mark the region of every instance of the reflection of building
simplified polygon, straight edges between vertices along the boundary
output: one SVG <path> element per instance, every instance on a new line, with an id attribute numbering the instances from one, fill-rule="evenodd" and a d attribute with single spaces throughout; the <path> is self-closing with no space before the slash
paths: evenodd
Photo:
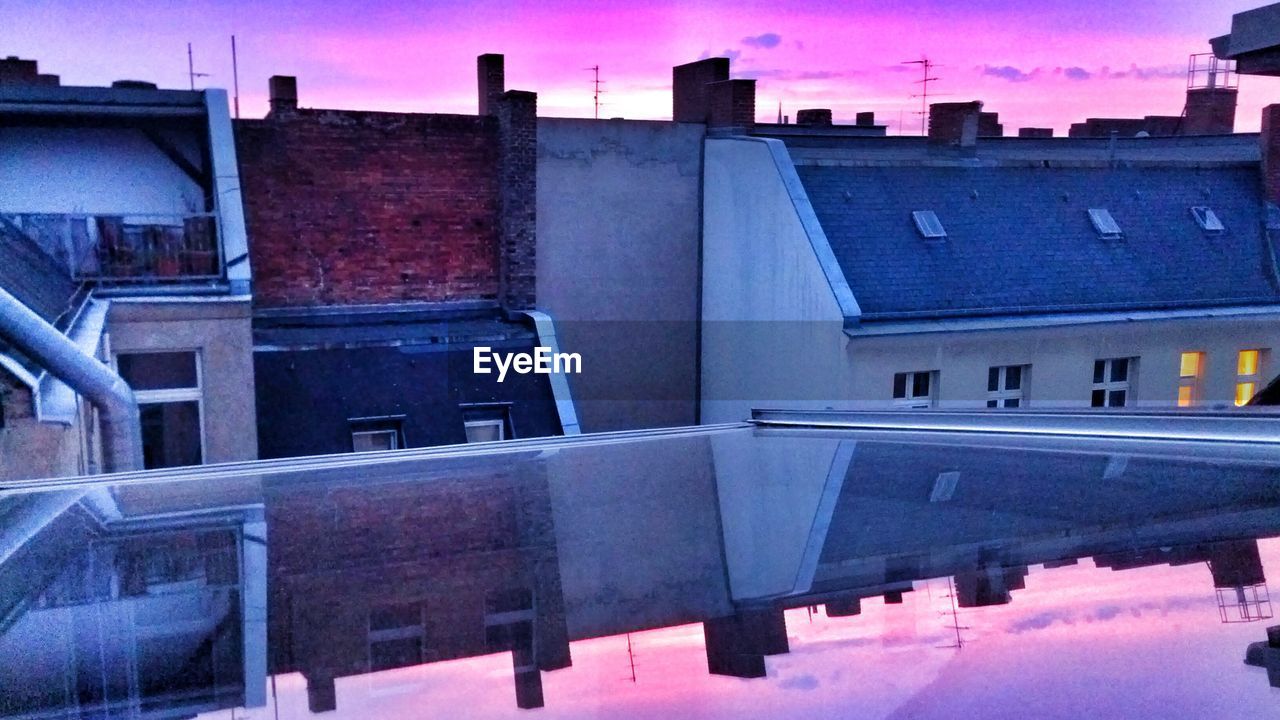
<path id="1" fill-rule="evenodd" d="M 1164 564 L 1175 566 L 1204 562 L 1209 568 L 1217 598 L 1221 619 L 1224 623 L 1237 622 L 1252 622 L 1271 618 L 1273 613 L 1257 542 L 1253 540 L 1238 540 L 1163 548 L 1149 548 L 1095 556 L 1095 563 L 1100 567 L 1122 570 Z"/>
<path id="2" fill-rule="evenodd" d="M 82 496 L 74 490 L 0 499 L 6 523 L 0 553 L 0 716 L 47 717 L 187 717 L 210 710 L 264 704 L 266 635 L 260 605 L 265 589 L 264 525 L 243 509 L 210 511 L 181 519 L 135 514 L 126 500 L 119 503 L 107 491 L 95 490 Z"/>
<path id="3" fill-rule="evenodd" d="M 38 477 L 99 472 L 100 431 L 86 415 L 89 404 L 100 402 L 91 389 L 32 355 L 30 337 L 60 333 L 75 344 L 82 369 L 87 361 L 107 360 L 136 392 L 146 467 L 163 467 L 256 458 L 249 327 L 250 277 L 231 124 L 225 92 L 162 90 L 147 83 L 121 81 L 108 88 L 61 86 L 56 76 L 38 74 L 34 60 L 0 59 L 0 287 L 36 314 L 39 320 L 0 339 L 0 392 L 7 421 L 0 431 L 0 477 Z M 3 313 L 12 323 L 16 311 L 7 306 Z"/>

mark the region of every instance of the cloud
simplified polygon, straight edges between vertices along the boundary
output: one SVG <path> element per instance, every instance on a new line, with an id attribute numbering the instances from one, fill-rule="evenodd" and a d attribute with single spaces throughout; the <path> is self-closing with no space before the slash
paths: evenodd
<path id="1" fill-rule="evenodd" d="M 1041 71 L 1040 67 L 1027 72 L 1012 66 L 996 66 L 984 65 L 979 68 L 982 75 L 996 77 L 1012 82 L 1024 82 L 1034 79 Z"/>
<path id="2" fill-rule="evenodd" d="M 805 46 L 803 42 L 799 40 L 793 40 L 793 44 L 796 50 L 803 51 Z"/>
<path id="3" fill-rule="evenodd" d="M 742 38 L 741 42 L 745 45 L 752 47 L 767 49 L 771 49 L 776 47 L 780 44 L 782 39 L 780 35 L 776 33 L 768 32 L 755 36 L 750 36 Z"/>
<path id="4" fill-rule="evenodd" d="M 1184 66 L 1173 65 L 1142 67 L 1132 63 L 1129 68 L 1124 70 L 1112 70 L 1108 67 L 1102 67 L 1101 74 L 1106 77 L 1115 79 L 1130 78 L 1144 80 L 1181 78 L 1186 76 L 1186 70 Z"/>
<path id="5" fill-rule="evenodd" d="M 787 689 L 810 690 L 816 689 L 819 685 L 818 679 L 811 674 L 806 674 L 787 678 L 779 683 L 780 687 Z"/>
<path id="6" fill-rule="evenodd" d="M 1079 81 L 1088 80 L 1094 75 L 1089 71 L 1077 66 L 1072 66 L 1065 68 L 1059 68 L 1063 76 L 1070 80 Z"/>
<path id="7" fill-rule="evenodd" d="M 698 58 L 699 61 L 713 57 L 726 57 L 735 62 L 741 55 L 741 51 L 733 49 L 726 49 L 714 55 L 708 50 L 703 51 Z"/>

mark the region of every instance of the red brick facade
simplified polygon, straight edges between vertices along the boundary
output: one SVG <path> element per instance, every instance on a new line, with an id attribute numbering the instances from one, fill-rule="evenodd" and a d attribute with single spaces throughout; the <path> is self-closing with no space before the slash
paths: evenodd
<path id="1" fill-rule="evenodd" d="M 1266 197 L 1269 202 L 1280 205 L 1280 104 L 1275 104 L 1264 107 L 1263 112 L 1260 136 L 1263 178 Z"/>
<path id="2" fill-rule="evenodd" d="M 339 305 L 499 298 L 499 164 L 498 123 L 489 117 L 311 110 L 303 109 L 237 123 L 237 146 L 255 286 L 255 302 L 262 307 Z"/>

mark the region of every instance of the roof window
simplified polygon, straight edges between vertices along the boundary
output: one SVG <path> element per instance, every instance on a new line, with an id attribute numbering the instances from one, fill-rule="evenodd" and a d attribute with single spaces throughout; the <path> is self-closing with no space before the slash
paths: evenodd
<path id="1" fill-rule="evenodd" d="M 912 212 L 912 217 L 916 227 L 921 236 L 925 239 L 945 239 L 947 234 L 935 212 L 931 210 L 918 210 Z"/>
<path id="2" fill-rule="evenodd" d="M 1197 223 L 1202 230 L 1208 233 L 1219 233 L 1224 230 L 1224 226 L 1216 214 L 1211 208 L 1204 206 L 1195 206 L 1191 208 L 1191 212 Z"/>
<path id="3" fill-rule="evenodd" d="M 1102 208 L 1092 208 L 1087 211 L 1090 219 L 1095 229 L 1103 240 L 1117 240 L 1122 238 L 1123 234 L 1120 228 L 1108 209 Z"/>

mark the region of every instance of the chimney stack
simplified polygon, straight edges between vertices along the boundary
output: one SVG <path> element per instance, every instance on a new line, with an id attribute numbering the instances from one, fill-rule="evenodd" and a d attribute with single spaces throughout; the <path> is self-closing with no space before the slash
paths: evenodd
<path id="1" fill-rule="evenodd" d="M 1237 88 L 1217 87 L 1201 87 L 1188 89 L 1186 95 L 1186 108 L 1182 134 L 1187 135 L 1212 135 L 1233 133 L 1238 94 Z"/>
<path id="2" fill-rule="evenodd" d="M 477 61 L 479 112 L 480 116 L 496 115 L 498 104 L 505 91 L 504 55 L 491 53 L 478 56 Z"/>
<path id="3" fill-rule="evenodd" d="M 730 79 L 711 83 L 707 86 L 709 106 L 709 113 L 706 120 L 708 130 L 726 130 L 733 133 L 749 133 L 754 129 L 755 115 L 755 79 Z"/>
<path id="4" fill-rule="evenodd" d="M 929 105 L 928 130 L 928 139 L 930 144 L 967 149 L 976 148 L 980 120 L 983 105 L 981 101 L 937 103 Z"/>
<path id="5" fill-rule="evenodd" d="M 855 116 L 855 124 L 859 127 L 871 127 L 875 125 L 875 114 L 871 111 L 864 111 L 862 112 L 857 112 Z"/>
<path id="6" fill-rule="evenodd" d="M 498 122 L 500 248 L 499 252 L 499 300 L 504 309 L 512 311 L 534 309 L 536 301 L 536 242 L 537 94 L 532 92 L 513 90 L 501 94 L 490 108 Z"/>
<path id="7" fill-rule="evenodd" d="M 286 114 L 296 111 L 298 107 L 297 80 L 295 76 L 286 76 L 276 75 L 269 78 L 269 92 L 270 114 Z"/>
<path id="8" fill-rule="evenodd" d="M 673 67 L 673 120 L 677 122 L 702 123 L 708 122 L 711 106 L 711 95 L 710 84 L 728 80 L 730 72 L 730 59 L 718 56 Z"/>
<path id="9" fill-rule="evenodd" d="M 1260 138 L 1262 165 L 1262 171 L 1266 200 L 1275 206 L 1280 207 L 1280 104 L 1272 104 L 1263 109 Z"/>
<path id="10" fill-rule="evenodd" d="M 829 109 L 803 109 L 796 112 L 796 125 L 817 126 L 828 126 L 832 125 L 832 111 Z"/>
<path id="11" fill-rule="evenodd" d="M 1055 135 L 1052 128 L 1023 127 L 1018 130 L 1018 137 L 1023 138 L 1051 138 Z"/>
<path id="12" fill-rule="evenodd" d="M 8 56 L 0 60 L 0 86 L 6 85 L 45 86 L 57 86 L 61 83 L 58 75 L 39 74 L 36 60 L 25 60 L 15 56 Z"/>

